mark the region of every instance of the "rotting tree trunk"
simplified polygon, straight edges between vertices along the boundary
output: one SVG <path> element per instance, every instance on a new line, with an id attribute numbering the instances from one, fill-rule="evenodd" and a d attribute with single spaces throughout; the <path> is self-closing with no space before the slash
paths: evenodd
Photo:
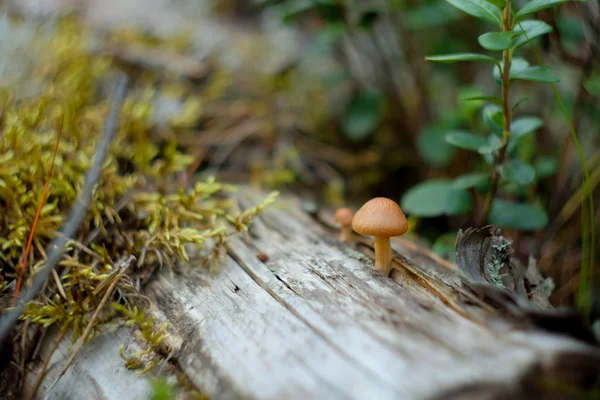
<path id="1" fill-rule="evenodd" d="M 569 398 L 559 389 L 586 384 L 599 373 L 600 350 L 565 336 L 556 335 L 509 320 L 490 307 L 464 306 L 458 299 L 464 288 L 455 266 L 405 240 L 393 240 L 395 268 L 389 279 L 373 269 L 371 241 L 357 237 L 354 247 L 336 242 L 337 233 L 329 228 L 325 217 L 316 220 L 303 212 L 298 199 L 287 197 L 281 199 L 254 222 L 247 238 L 234 238 L 230 243 L 219 273 L 212 275 L 195 263 L 172 270 L 163 267 L 143 291 L 151 302 L 147 310 L 158 322 L 169 321 L 171 355 L 194 385 L 210 394 L 212 399 L 490 399 Z M 89 381 L 91 398 L 113 398 L 116 388 L 130 387 L 129 399 L 147 399 L 148 384 L 132 385 L 124 371 L 110 364 L 100 367 L 93 348 L 81 353 L 49 398 L 81 398 L 69 388 L 76 382 Z M 102 352 L 113 351 L 116 359 L 122 338 L 108 333 L 107 345 L 100 346 Z M 45 399 L 53 370 L 62 368 L 62 363 L 51 367 L 37 397 Z M 255 202 L 261 195 L 248 190 L 239 195 L 240 202 Z"/>

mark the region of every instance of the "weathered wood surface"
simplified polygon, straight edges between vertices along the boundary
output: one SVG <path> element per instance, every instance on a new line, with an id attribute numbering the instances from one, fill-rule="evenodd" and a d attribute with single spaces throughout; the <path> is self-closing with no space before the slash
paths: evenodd
<path id="1" fill-rule="evenodd" d="M 575 383 L 586 377 L 578 373 L 600 360 L 599 350 L 566 337 L 515 325 L 498 314 L 461 309 L 453 299 L 462 286 L 453 266 L 410 243 L 400 240 L 394 241 L 398 262 L 391 278 L 384 277 L 373 268 L 368 246 L 359 244 L 357 249 L 337 243 L 335 232 L 302 211 L 297 199 L 285 198 L 269 209 L 253 225 L 248 237 L 232 239 L 219 274 L 211 274 L 193 263 L 173 270 L 164 267 L 146 287 L 143 294 L 151 301 L 148 310 L 158 321 L 169 321 L 171 337 L 167 340 L 173 356 L 193 384 L 209 393 L 215 399 L 450 399 L 527 398 L 542 391 L 538 382 L 557 377 Z M 108 384 L 96 375 L 107 374 L 112 382 L 129 379 L 123 371 L 107 368 L 93 373 L 94 386 Z M 248 191 L 239 197 L 242 203 L 256 203 L 260 195 Z M 79 380 L 83 373 L 74 369 L 71 379 L 63 378 L 62 385 Z M 42 386 L 40 399 L 46 395 Z M 85 364 L 85 356 L 78 359 Z M 88 370 L 96 367 L 88 363 Z"/>
<path id="2" fill-rule="evenodd" d="M 112 399 L 147 400 L 151 393 L 151 388 L 149 376 L 140 376 L 126 369 L 124 361 L 119 354 L 119 346 L 124 345 L 131 351 L 139 348 L 134 338 L 134 329 L 122 327 L 115 330 L 108 330 L 91 340 L 84 346 L 71 366 L 60 380 L 51 388 L 73 351 L 70 338 L 61 341 L 57 349 L 50 359 L 47 372 L 44 377 L 37 392 L 36 399 L 62 400 L 91 399 Z M 43 364 L 42 361 L 28 364 L 28 372 L 24 392 L 27 397 L 31 393 Z M 45 338 L 45 346 L 41 347 L 39 359 L 46 361 L 54 343 L 58 338 L 59 332 L 55 330 Z"/>

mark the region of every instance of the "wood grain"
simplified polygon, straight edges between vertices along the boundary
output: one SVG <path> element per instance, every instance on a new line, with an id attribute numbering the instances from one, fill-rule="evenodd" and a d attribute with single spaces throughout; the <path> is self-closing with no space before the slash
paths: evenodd
<path id="1" fill-rule="evenodd" d="M 483 323 L 477 323 L 455 311 L 426 285 L 409 273 L 387 279 L 375 270 L 370 259 L 353 248 L 337 243 L 333 234 L 302 211 L 296 199 L 287 198 L 268 210 L 253 226 L 249 240 L 233 238 L 221 273 L 214 277 L 192 265 L 175 272 L 163 271 L 145 292 L 153 304 L 151 312 L 162 320 L 170 320 L 173 333 L 171 341 L 183 370 L 195 384 L 204 388 L 216 398 L 293 399 L 316 398 L 383 399 L 421 399 L 456 393 L 475 387 L 488 394 L 510 391 L 526 396 L 523 382 L 532 374 L 564 375 L 559 364 L 563 358 L 575 354 L 588 364 L 600 360 L 599 351 L 570 339 L 532 330 L 524 331 L 494 315 Z M 407 261 L 426 276 L 446 277 L 451 283 L 429 281 L 451 295 L 460 282 L 444 264 L 418 250 L 419 260 L 412 263 L 410 246 L 404 244 L 405 254 L 397 257 L 401 264 Z M 244 203 L 255 203 L 259 196 L 247 191 L 242 197 Z M 257 255 L 261 253 L 268 257 L 263 263 Z"/>
<path id="2" fill-rule="evenodd" d="M 219 273 L 211 274 L 200 266 L 200 261 L 160 270 L 143 291 L 150 303 L 146 310 L 159 322 L 168 321 L 171 337 L 166 341 L 180 367 L 194 385 L 210 394 L 212 399 L 486 399 L 569 398 L 547 382 L 582 385 L 600 371 L 600 350 L 575 340 L 527 327 L 496 312 L 462 307 L 457 295 L 463 285 L 456 268 L 414 244 L 401 240 L 394 241 L 396 267 L 390 279 L 374 269 L 369 238 L 356 237 L 353 245 L 338 244 L 337 235 L 325 221 L 317 220 L 303 212 L 298 199 L 290 196 L 281 199 L 254 223 L 247 237 L 239 236 L 232 239 Z M 82 356 L 79 363 L 96 369 L 93 382 L 106 394 L 106 379 L 95 378 L 97 374 L 110 374 Z M 263 195 L 246 189 L 237 198 L 243 205 L 256 204 Z M 81 373 L 75 370 L 62 383 L 81 380 Z M 124 372 L 118 379 L 129 380 Z"/>

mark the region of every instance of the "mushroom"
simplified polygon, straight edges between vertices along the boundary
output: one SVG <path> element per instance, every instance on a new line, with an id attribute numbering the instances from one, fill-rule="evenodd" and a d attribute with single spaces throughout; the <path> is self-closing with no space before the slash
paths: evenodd
<path id="1" fill-rule="evenodd" d="M 341 230 L 339 238 L 340 241 L 343 242 L 349 241 L 351 238 L 351 227 L 353 220 L 354 214 L 351 209 L 347 208 L 341 208 L 336 211 L 334 217 L 335 221 L 341 225 Z"/>
<path id="2" fill-rule="evenodd" d="M 375 267 L 387 276 L 391 269 L 392 253 L 390 243 L 390 237 L 402 235 L 408 230 L 408 222 L 403 212 L 397 203 L 389 199 L 380 197 L 367 201 L 357 212 L 354 217 L 352 224 L 352 228 L 358 233 L 375 237 L 375 254 L 376 258 Z"/>

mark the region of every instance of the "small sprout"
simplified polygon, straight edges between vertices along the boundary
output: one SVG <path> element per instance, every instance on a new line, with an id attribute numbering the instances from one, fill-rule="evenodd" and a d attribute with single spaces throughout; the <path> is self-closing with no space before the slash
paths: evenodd
<path id="1" fill-rule="evenodd" d="M 386 198 L 374 198 L 363 205 L 355 215 L 352 224 L 352 228 L 358 233 L 375 237 L 375 252 L 376 258 L 375 267 L 385 275 L 388 276 L 391 269 L 392 253 L 389 237 L 403 235 L 408 229 L 408 222 L 403 212 L 396 202 Z"/>
<path id="2" fill-rule="evenodd" d="M 354 214 L 351 209 L 347 208 L 341 208 L 336 211 L 334 217 L 335 221 L 340 224 L 341 228 L 339 239 L 342 242 L 346 242 L 351 240 L 351 236 L 352 234 L 351 230 Z"/>

